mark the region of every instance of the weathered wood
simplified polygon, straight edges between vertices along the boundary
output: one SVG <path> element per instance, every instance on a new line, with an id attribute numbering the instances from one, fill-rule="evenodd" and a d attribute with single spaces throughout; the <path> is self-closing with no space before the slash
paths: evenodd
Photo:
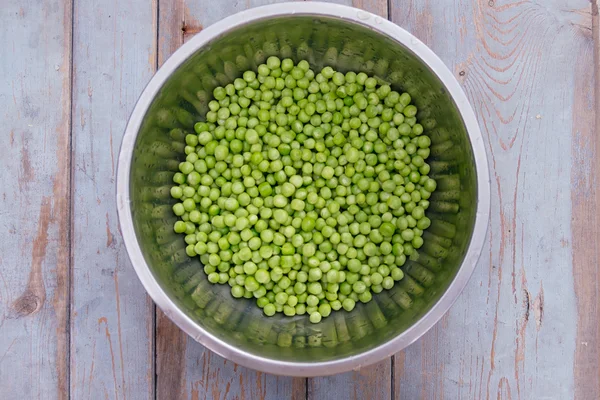
<path id="1" fill-rule="evenodd" d="M 365 10 L 378 15 L 387 19 L 388 17 L 388 0 L 354 0 L 347 2 L 347 5 L 351 5 L 358 8 Z"/>
<path id="2" fill-rule="evenodd" d="M 595 294 L 598 263 L 598 229 L 590 227 L 598 214 L 598 192 L 589 188 L 597 178 L 599 154 L 590 142 L 599 142 L 593 128 L 593 115 L 585 123 L 583 117 L 597 111 L 591 81 L 599 66 L 592 68 L 590 1 L 551 2 L 517 1 L 470 1 L 449 0 L 440 2 L 392 1 L 392 20 L 419 37 L 441 57 L 461 82 L 477 114 L 487 147 L 492 177 L 492 215 L 487 247 L 466 290 L 445 318 L 418 342 L 397 356 L 395 370 L 395 395 L 396 399 L 489 398 L 515 399 L 572 398 L 575 386 L 581 399 L 598 398 L 598 299 Z"/>
<path id="3" fill-rule="evenodd" d="M 153 342 L 154 320 L 153 306 L 131 266 L 119 233 L 115 202 L 115 170 L 121 136 L 130 113 L 141 91 L 154 72 L 156 64 L 156 5 L 147 1 L 97 3 L 81 1 L 75 4 L 74 16 L 73 83 L 73 229 L 72 233 L 73 255 L 71 320 L 71 398 L 145 399 L 154 397 L 154 346 Z"/>
<path id="4" fill-rule="evenodd" d="M 308 378 L 308 398 L 316 400 L 328 398 L 335 399 L 391 399 L 391 360 L 387 359 L 377 364 L 361 368 L 361 370 L 326 377 L 312 378 Z"/>
<path id="5" fill-rule="evenodd" d="M 492 170 L 492 218 L 487 248 L 467 289 L 449 313 L 426 336 L 394 358 L 358 372 L 307 380 L 277 377 L 248 370 L 216 356 L 185 335 L 159 312 L 154 332 L 154 310 L 129 263 L 118 231 L 114 202 L 114 168 L 121 134 L 136 99 L 158 64 L 201 28 L 242 9 L 276 1 L 160 1 L 160 15 L 157 2 L 91 3 L 44 0 L 40 6 L 2 4 L 0 8 L 0 40 L 6 55 L 0 62 L 0 104 L 4 134 L 0 136 L 1 181 L 0 214 L 5 233 L 0 244 L 0 385 L 3 398 L 273 398 L 315 398 L 477 399 L 600 398 L 600 307 L 597 287 L 600 252 L 600 177 L 599 98 L 600 42 L 598 0 L 548 1 L 393 1 L 391 18 L 433 47 L 462 83 L 477 113 L 486 142 Z M 384 0 L 362 0 L 353 4 L 386 17 L 388 8 Z M 334 0 L 349 5 L 352 0 Z"/>
<path id="6" fill-rule="evenodd" d="M 575 78 L 572 117 L 573 122 L 571 152 L 571 192 L 572 214 L 571 222 L 572 238 L 572 259 L 575 291 L 577 298 L 577 335 L 575 341 L 574 377 L 575 399 L 600 399 L 600 297 L 598 293 L 600 250 L 600 110 L 600 80 L 598 76 L 600 69 L 600 30 L 597 0 L 594 0 L 590 9 L 590 21 L 584 11 L 584 23 L 581 27 L 585 40 L 580 41 L 575 60 Z M 591 26 L 591 31 L 586 29 Z"/>
<path id="7" fill-rule="evenodd" d="M 333 398 L 348 399 L 390 399 L 392 395 L 392 363 L 390 359 L 386 359 L 374 365 L 363 367 L 360 370 L 323 378 L 314 378 L 308 379 L 308 398 L 316 400 L 329 397 Z M 335 1 L 340 4 L 351 5 L 366 10 L 387 19 L 388 17 L 388 4 L 387 0 L 345 0 L 346 1 Z"/>
<path id="8" fill-rule="evenodd" d="M 157 399 L 170 398 L 195 399 L 202 398 L 225 399 L 233 398 L 280 399 L 304 399 L 306 394 L 306 380 L 302 378 L 279 377 L 254 371 L 234 364 L 209 351 L 177 328 L 161 311 L 157 309 L 156 330 L 157 356 Z M 217 3 L 205 1 L 159 0 L 159 26 L 158 60 L 160 66 L 183 43 L 206 26 L 243 9 L 276 2 L 274 1 L 252 1 L 241 4 L 236 1 L 221 1 Z"/>
<path id="9" fill-rule="evenodd" d="M 2 239 L 0 243 L 0 379 L 1 397 L 6 399 L 29 398 L 62 399 L 68 397 L 69 373 L 68 369 L 69 223 L 69 175 L 71 84 L 71 1 L 49 0 L 37 4 L 4 2 L 0 8 L 0 37 L 3 53 L 0 63 L 0 108 L 2 132 L 0 136 L 0 180 L 3 184 L 0 199 L 0 220 L 2 224 Z"/>

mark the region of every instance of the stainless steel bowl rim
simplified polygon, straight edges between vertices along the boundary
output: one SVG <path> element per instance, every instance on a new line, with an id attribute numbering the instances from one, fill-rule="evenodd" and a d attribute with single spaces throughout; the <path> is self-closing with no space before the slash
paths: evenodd
<path id="1" fill-rule="evenodd" d="M 123 240 L 134 268 L 145 289 L 163 312 L 185 332 L 200 343 L 216 353 L 243 366 L 274 374 L 296 376 L 310 376 L 329 375 L 356 369 L 379 361 L 403 349 L 415 341 L 431 328 L 448 310 L 465 287 L 476 266 L 486 236 L 490 210 L 490 181 L 484 142 L 474 113 L 465 94 L 456 79 L 441 60 L 424 44 L 402 28 L 376 15 L 354 8 L 335 4 L 314 2 L 298 2 L 264 6 L 241 12 L 226 18 L 205 29 L 177 50 L 156 73 L 141 95 L 132 113 L 124 134 L 119 155 L 116 186 L 117 192 L 117 208 Z M 145 260 L 135 234 L 130 204 L 130 172 L 134 147 L 144 117 L 157 93 L 174 71 L 195 52 L 216 38 L 240 26 L 263 19 L 280 17 L 294 15 L 335 18 L 361 25 L 391 38 L 406 47 L 434 72 L 449 92 L 461 115 L 473 150 L 477 179 L 477 209 L 472 237 L 464 259 L 454 279 L 437 303 L 415 324 L 391 340 L 358 355 L 322 362 L 287 362 L 263 357 L 238 349 L 206 331 L 181 311 L 163 290 L 153 275 Z"/>

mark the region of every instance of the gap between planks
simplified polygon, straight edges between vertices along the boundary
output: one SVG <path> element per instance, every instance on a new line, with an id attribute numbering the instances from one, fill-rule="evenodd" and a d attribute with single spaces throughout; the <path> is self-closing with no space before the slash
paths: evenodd
<path id="1" fill-rule="evenodd" d="M 69 112 L 68 133 L 69 131 L 68 153 L 68 196 L 67 200 L 68 204 L 68 215 L 67 220 L 68 226 L 67 241 L 68 261 L 66 279 L 67 283 L 66 312 L 66 347 L 65 351 L 66 363 L 66 385 L 64 395 L 67 398 L 71 399 L 71 335 L 72 327 L 71 316 L 73 296 L 73 286 L 72 271 L 74 263 L 74 250 L 73 243 L 74 221 L 74 185 L 75 177 L 74 164 L 73 127 L 74 103 L 74 59 L 73 55 L 74 49 L 74 42 L 75 20 L 74 16 L 75 0 L 67 0 L 69 7 L 68 16 L 70 20 L 68 24 L 69 28 L 68 46 L 69 62 L 69 102 L 68 106 Z"/>

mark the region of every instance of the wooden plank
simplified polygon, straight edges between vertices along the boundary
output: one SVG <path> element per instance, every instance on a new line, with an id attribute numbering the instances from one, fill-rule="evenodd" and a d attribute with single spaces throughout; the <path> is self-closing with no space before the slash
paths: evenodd
<path id="1" fill-rule="evenodd" d="M 283 377 L 262 373 L 239 366 L 216 355 L 193 340 L 175 326 L 161 311 L 157 309 L 156 327 L 157 361 L 157 398 L 189 398 L 194 399 L 203 398 L 226 399 L 232 398 L 289 399 L 304 399 L 306 392 L 306 379 Z M 228 0 L 219 2 L 175 0 L 159 0 L 159 28 L 158 59 L 160 65 L 183 43 L 204 27 L 243 9 L 277 2 L 265 0 L 242 2 Z"/>
<path id="2" fill-rule="evenodd" d="M 325 377 L 311 378 L 308 379 L 308 398 L 317 400 L 326 398 L 339 399 L 391 399 L 391 360 L 388 359 L 371 366 L 364 367 L 359 370 Z"/>
<path id="3" fill-rule="evenodd" d="M 374 365 L 364 367 L 359 370 L 333 376 L 327 377 L 312 378 L 308 379 L 308 399 L 320 399 L 329 397 L 343 399 L 390 399 L 392 395 L 392 363 L 391 359 L 386 359 Z M 334 1 L 337 3 L 357 7 L 373 13 L 387 19 L 388 17 L 388 0 L 345 0 L 343 1 Z"/>
<path id="4" fill-rule="evenodd" d="M 388 0 L 354 0 L 346 4 L 351 5 L 358 8 L 365 10 L 378 15 L 387 19 L 388 17 Z"/>
<path id="5" fill-rule="evenodd" d="M 600 318 L 600 297 L 598 293 L 600 250 L 600 189 L 598 185 L 600 177 L 600 118 L 600 81 L 597 75 L 600 70 L 600 30 L 597 0 L 592 2 L 590 17 L 591 22 L 585 17 L 584 29 L 591 25 L 591 31 L 584 30 L 585 40 L 581 42 L 575 62 L 575 79 L 572 117 L 573 125 L 572 132 L 573 138 L 571 152 L 572 161 L 571 172 L 571 198 L 573 213 L 571 225 L 572 235 L 572 258 L 575 289 L 577 300 L 577 329 L 574 371 L 575 399 L 600 399 L 600 328 L 598 322 Z"/>
<path id="6" fill-rule="evenodd" d="M 3 399 L 26 398 L 64 399 L 68 397 L 68 360 L 69 232 L 69 191 L 71 80 L 71 1 L 42 1 L 37 4 L 4 2 L 0 10 L 0 44 L 4 50 L 0 65 L 0 105 L 3 131 L 0 137 L 1 180 L 0 213 L 3 233 L 0 248 L 0 384 Z"/>
<path id="7" fill-rule="evenodd" d="M 541 3 L 529 1 L 395 1 L 391 7 L 393 21 L 412 32 L 436 51 L 461 82 L 477 114 L 487 147 L 492 177 L 492 214 L 487 246 L 477 269 L 466 290 L 442 322 L 415 344 L 396 356 L 395 377 L 395 399 L 487 398 L 494 397 L 506 399 L 573 398 L 575 386 L 589 378 L 593 382 L 582 388 L 580 398 L 598 398 L 597 324 L 590 313 L 597 315 L 597 301 L 595 284 L 597 273 L 597 247 L 588 247 L 590 237 L 597 239 L 599 232 L 583 228 L 597 212 L 597 191 L 580 199 L 581 179 L 597 179 L 587 166 L 598 165 L 598 154 L 590 150 L 589 140 L 598 140 L 585 122 L 575 120 L 594 107 L 590 100 L 589 81 L 582 80 L 592 75 L 590 2 L 585 0 L 570 1 L 568 5 L 555 1 Z M 583 354 L 587 350 L 573 340 L 578 333 L 583 342 L 588 340 L 594 355 Z M 574 281 L 571 267 L 576 268 Z"/>
<path id="8" fill-rule="evenodd" d="M 74 11 L 73 145 L 74 149 L 73 188 L 74 197 L 73 214 L 73 274 L 71 329 L 71 398 L 145 399 L 154 397 L 154 316 L 152 303 L 147 296 L 130 263 L 119 233 L 115 204 L 115 170 L 121 136 L 131 111 L 144 86 L 156 69 L 156 3 L 145 1 L 123 2 L 77 2 Z"/>

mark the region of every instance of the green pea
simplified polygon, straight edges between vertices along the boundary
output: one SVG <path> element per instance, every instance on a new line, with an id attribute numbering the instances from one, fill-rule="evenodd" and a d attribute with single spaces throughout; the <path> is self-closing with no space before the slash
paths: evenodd
<path id="1" fill-rule="evenodd" d="M 304 59 L 297 63 L 271 55 L 254 70 L 246 71 L 231 83 L 213 89 L 214 100 L 208 99 L 206 121 L 194 124 L 195 134 L 185 134 L 180 128 L 169 132 L 173 140 L 184 141 L 185 158 L 174 175 L 170 194 L 177 202 L 171 207 L 178 219 L 172 227 L 175 232 L 185 234 L 186 254 L 191 257 L 200 256 L 209 282 L 215 284 L 230 283 L 233 298 L 254 298 L 267 317 L 281 311 L 287 316 L 309 314 L 309 320 L 315 323 L 342 308 L 351 311 L 357 301 L 369 302 L 374 294 L 393 287 L 394 281 L 402 279 L 403 273 L 399 267 L 418 249 L 424 245 L 423 233 L 432 223 L 426 215 L 431 195 L 438 185 L 428 175 L 432 169 L 425 161 L 430 155 L 431 140 L 416 117 L 418 111 L 409 94 L 397 92 L 364 73 L 341 73 L 328 66 L 316 75 Z"/>
<path id="2" fill-rule="evenodd" d="M 344 309 L 345 310 L 349 312 L 353 310 L 355 306 L 355 301 L 350 298 L 347 298 L 342 301 L 342 306 Z"/>

